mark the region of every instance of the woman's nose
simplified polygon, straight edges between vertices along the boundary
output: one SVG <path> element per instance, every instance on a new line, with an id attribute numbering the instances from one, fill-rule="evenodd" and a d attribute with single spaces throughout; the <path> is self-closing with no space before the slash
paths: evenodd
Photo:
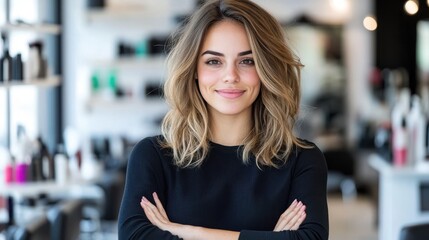
<path id="1" fill-rule="evenodd" d="M 226 83 L 234 83 L 239 81 L 239 76 L 237 67 L 233 64 L 229 65 L 228 65 L 225 70 L 224 81 Z"/>

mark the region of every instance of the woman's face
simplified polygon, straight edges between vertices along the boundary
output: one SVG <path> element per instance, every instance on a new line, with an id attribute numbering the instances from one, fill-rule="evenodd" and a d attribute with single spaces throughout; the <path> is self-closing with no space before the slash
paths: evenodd
<path id="1" fill-rule="evenodd" d="M 210 114 L 235 116 L 246 115 L 251 116 L 251 107 L 258 95 L 260 90 L 260 80 L 256 70 L 253 56 L 247 35 L 243 26 L 236 22 L 230 20 L 226 20 L 217 23 L 210 27 L 203 41 L 201 50 L 199 56 L 197 70 L 198 86 L 203 98 L 207 102 Z"/>

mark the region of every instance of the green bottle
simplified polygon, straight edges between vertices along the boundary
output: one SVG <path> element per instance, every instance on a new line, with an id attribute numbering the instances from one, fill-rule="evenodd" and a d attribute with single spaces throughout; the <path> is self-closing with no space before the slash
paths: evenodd
<path id="1" fill-rule="evenodd" d="M 101 80 L 99 71 L 95 71 L 95 73 L 94 71 L 91 77 L 91 89 L 93 93 L 95 93 L 99 92 L 102 86 L 101 85 Z"/>
<path id="2" fill-rule="evenodd" d="M 116 70 L 112 69 L 113 70 L 110 70 L 108 77 L 108 87 L 110 91 L 116 95 L 117 89 L 117 75 Z"/>

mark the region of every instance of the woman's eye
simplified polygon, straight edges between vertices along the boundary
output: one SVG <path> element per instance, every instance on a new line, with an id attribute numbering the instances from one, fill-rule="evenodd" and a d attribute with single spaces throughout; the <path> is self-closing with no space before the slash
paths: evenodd
<path id="1" fill-rule="evenodd" d="M 254 65 L 254 60 L 249 58 L 250 59 L 244 59 L 240 62 L 246 65 Z"/>
<path id="2" fill-rule="evenodd" d="M 216 65 L 220 64 L 220 61 L 216 60 L 210 60 L 206 61 L 206 64 L 211 65 Z"/>

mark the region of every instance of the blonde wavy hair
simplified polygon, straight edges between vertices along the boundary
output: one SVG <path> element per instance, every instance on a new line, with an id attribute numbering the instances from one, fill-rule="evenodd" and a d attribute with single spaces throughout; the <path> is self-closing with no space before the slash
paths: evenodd
<path id="1" fill-rule="evenodd" d="M 171 149 L 175 164 L 183 168 L 200 166 L 209 152 L 211 135 L 207 106 L 199 91 L 196 79 L 197 63 L 201 46 L 207 31 L 214 23 L 225 20 L 233 20 L 242 24 L 246 30 L 254 57 L 256 69 L 261 81 L 261 88 L 260 93 L 253 105 L 253 127 L 241 146 L 243 162 L 247 163 L 251 156 L 255 156 L 257 167 L 264 166 L 278 167 L 280 163 L 285 163 L 294 146 L 308 147 L 293 134 L 293 128 L 299 108 L 300 94 L 300 70 L 302 65 L 286 43 L 282 28 L 275 18 L 255 3 L 247 0 L 208 0 L 201 6 L 171 38 L 171 50 L 167 59 L 167 79 L 164 86 L 164 94 L 170 109 L 163 120 L 162 125 L 162 133 L 164 138 L 161 143 L 163 147 Z"/>

